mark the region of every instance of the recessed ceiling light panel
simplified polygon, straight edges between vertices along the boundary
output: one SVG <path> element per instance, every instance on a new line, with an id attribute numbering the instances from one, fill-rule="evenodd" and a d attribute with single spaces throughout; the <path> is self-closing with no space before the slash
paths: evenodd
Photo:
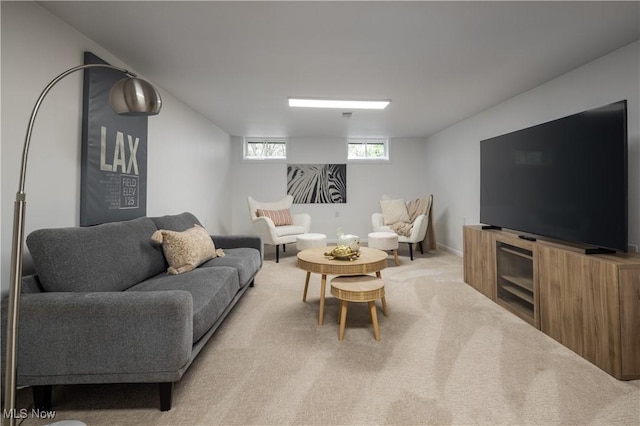
<path id="1" fill-rule="evenodd" d="M 388 100 L 348 100 L 326 99 L 296 98 L 289 98 L 289 107 L 296 107 L 321 108 L 353 109 L 384 109 L 389 105 L 390 101 Z"/>

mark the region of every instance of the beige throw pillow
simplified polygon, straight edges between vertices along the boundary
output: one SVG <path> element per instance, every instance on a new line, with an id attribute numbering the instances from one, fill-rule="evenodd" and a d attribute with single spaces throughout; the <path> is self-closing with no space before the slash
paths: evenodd
<path id="1" fill-rule="evenodd" d="M 205 229 L 197 224 L 193 227 L 182 232 L 166 230 L 158 230 L 152 236 L 152 240 L 157 243 L 161 243 L 165 257 L 169 265 L 167 272 L 174 275 L 190 271 L 194 269 L 201 264 L 217 256 L 214 243 L 211 237 Z"/>
<path id="2" fill-rule="evenodd" d="M 389 225 L 400 222 L 409 222 L 409 216 L 406 204 L 404 199 L 394 199 L 390 200 L 380 200 L 381 207 L 385 225 Z"/>

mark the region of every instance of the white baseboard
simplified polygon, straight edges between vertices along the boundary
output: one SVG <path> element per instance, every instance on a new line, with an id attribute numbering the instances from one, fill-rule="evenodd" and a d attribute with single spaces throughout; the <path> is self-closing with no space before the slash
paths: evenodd
<path id="1" fill-rule="evenodd" d="M 443 250 L 451 253 L 460 257 L 463 257 L 463 255 L 462 251 L 457 250 L 440 243 L 437 243 L 437 245 L 438 249 L 442 249 Z"/>

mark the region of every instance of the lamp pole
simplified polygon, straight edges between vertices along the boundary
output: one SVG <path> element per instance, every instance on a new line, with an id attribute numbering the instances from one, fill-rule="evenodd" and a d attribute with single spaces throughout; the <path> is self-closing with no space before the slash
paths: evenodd
<path id="1" fill-rule="evenodd" d="M 42 91 L 35 104 L 30 117 L 23 148 L 19 182 L 14 208 L 10 285 L 7 324 L 7 345 L 6 349 L 4 406 L 3 417 L 3 424 L 15 426 L 17 414 L 16 407 L 17 365 L 17 351 L 20 299 L 22 283 L 22 270 L 24 243 L 24 228 L 26 203 L 25 184 L 27 162 L 33 126 L 42 101 L 54 85 L 70 74 L 84 69 L 98 67 L 114 69 L 122 72 L 127 76 L 124 80 L 131 80 L 136 82 L 138 88 L 146 89 L 131 94 L 124 91 L 134 89 L 126 84 L 120 84 L 122 80 L 114 85 L 124 92 L 115 94 L 112 89 L 111 104 L 118 114 L 127 115 L 153 115 L 159 112 L 161 105 L 161 99 L 155 88 L 145 81 L 136 78 L 136 75 L 127 70 L 107 64 L 85 64 L 68 69 L 53 79 Z"/>

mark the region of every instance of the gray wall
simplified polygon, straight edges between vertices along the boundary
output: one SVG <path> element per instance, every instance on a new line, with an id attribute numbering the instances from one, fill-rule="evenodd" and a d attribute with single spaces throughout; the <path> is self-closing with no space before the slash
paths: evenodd
<path id="1" fill-rule="evenodd" d="M 434 196 L 437 201 L 434 209 L 437 234 L 439 243 L 457 252 L 462 251 L 462 225 L 479 223 L 480 140 L 506 133 L 624 99 L 628 99 L 629 175 L 629 244 L 638 244 L 640 240 L 640 162 L 639 109 L 640 73 L 639 42 L 635 42 L 531 90 L 473 116 L 427 139 L 424 161 L 427 181 L 433 186 Z"/>
<path id="2" fill-rule="evenodd" d="M 310 214 L 312 219 L 312 232 L 325 233 L 330 241 L 336 239 L 336 232 L 339 227 L 346 233 L 359 235 L 364 242 L 368 233 L 372 231 L 370 218 L 372 213 L 380 211 L 379 200 L 384 193 L 399 198 L 411 199 L 430 193 L 430 185 L 423 177 L 424 140 L 420 139 L 391 139 L 390 144 L 390 163 L 355 163 L 346 161 L 346 141 L 342 138 L 291 138 L 288 147 L 288 162 L 269 163 L 242 161 L 242 138 L 234 137 L 232 141 L 233 183 L 233 232 L 244 233 L 251 231 L 247 199 L 249 195 L 261 201 L 279 200 L 287 194 L 286 164 L 304 164 L 347 163 L 347 204 L 294 204 L 292 208 L 293 213 L 305 212 Z"/>
<path id="3" fill-rule="evenodd" d="M 2 94 L 1 197 L 1 286 L 3 294 L 8 288 L 14 199 L 18 184 L 19 166 L 27 122 L 36 99 L 47 83 L 60 73 L 82 63 L 84 50 L 91 51 L 114 65 L 127 66 L 100 47 L 33 2 L 1 2 L 1 90 Z M 147 215 L 158 215 L 190 211 L 198 216 L 211 233 L 231 231 L 230 201 L 230 136 L 159 87 L 163 100 L 163 109 L 159 116 L 149 118 L 148 139 L 148 184 Z M 25 232 L 44 227 L 78 226 L 79 222 L 81 129 L 82 109 L 82 72 L 67 77 L 54 87 L 45 99 L 38 115 L 33 134 L 26 180 L 27 207 Z"/>

